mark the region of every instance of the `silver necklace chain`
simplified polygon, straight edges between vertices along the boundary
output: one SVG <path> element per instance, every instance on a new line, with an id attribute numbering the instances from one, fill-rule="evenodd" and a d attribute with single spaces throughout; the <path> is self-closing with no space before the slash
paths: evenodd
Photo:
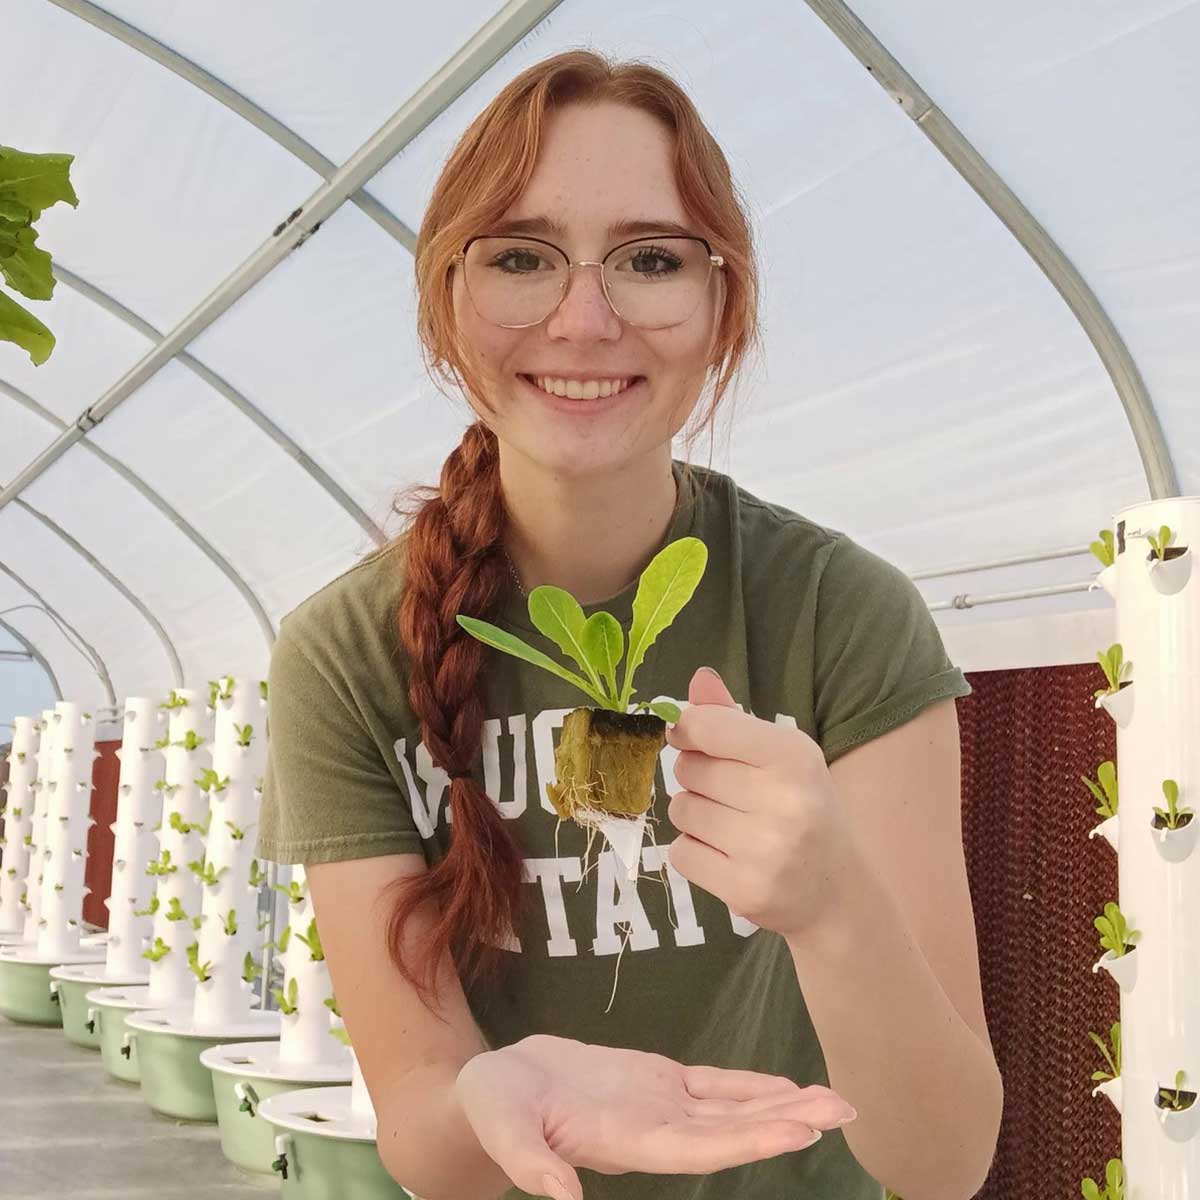
<path id="1" fill-rule="evenodd" d="M 528 593 L 522 584 L 520 577 L 510 556 L 506 548 L 502 543 L 502 548 L 509 567 L 510 574 L 518 590 L 523 597 L 528 597 Z"/>

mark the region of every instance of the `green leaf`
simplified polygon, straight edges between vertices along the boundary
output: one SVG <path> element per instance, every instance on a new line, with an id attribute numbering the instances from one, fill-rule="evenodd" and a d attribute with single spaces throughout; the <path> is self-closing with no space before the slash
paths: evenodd
<path id="1" fill-rule="evenodd" d="M 669 626 L 679 612 L 690 600 L 705 570 L 708 556 L 707 546 L 698 538 L 686 537 L 672 542 L 657 554 L 642 574 L 633 605 L 633 621 L 629 639 L 629 651 L 619 709 L 625 711 L 633 691 L 632 684 L 634 675 L 657 636 Z"/>
<path id="2" fill-rule="evenodd" d="M 47 327 L 23 307 L 0 290 L 0 340 L 12 342 L 26 351 L 35 366 L 43 364 L 49 357 L 56 343 L 55 337 Z"/>
<path id="3" fill-rule="evenodd" d="M 679 721 L 681 714 L 680 706 L 668 701 L 659 701 L 655 702 L 649 702 L 648 707 L 653 713 L 669 723 L 673 724 Z"/>
<path id="4" fill-rule="evenodd" d="M 617 680 L 617 669 L 625 650 L 624 632 L 615 617 L 606 611 L 600 611 L 588 618 L 584 624 L 582 641 L 586 655 L 603 679 L 607 692 L 615 706 L 619 691 Z"/>
<path id="5" fill-rule="evenodd" d="M 485 621 L 459 614 L 455 617 L 460 626 L 483 643 L 543 669 L 573 684 L 601 704 L 605 703 L 603 696 L 595 690 L 588 681 L 556 663 L 546 655 L 523 642 L 511 634 Z"/>
<path id="6" fill-rule="evenodd" d="M 598 691 L 603 691 L 596 665 L 590 659 L 584 643 L 585 617 L 581 606 L 568 591 L 549 585 L 541 585 L 533 589 L 528 598 L 528 611 L 535 628 L 553 642 L 587 674 L 593 687 Z"/>

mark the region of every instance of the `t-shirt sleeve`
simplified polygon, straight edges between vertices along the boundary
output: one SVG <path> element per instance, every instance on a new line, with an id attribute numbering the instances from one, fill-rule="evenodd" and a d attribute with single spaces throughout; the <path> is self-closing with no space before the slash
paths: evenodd
<path id="1" fill-rule="evenodd" d="M 828 764 L 847 751 L 901 725 L 938 700 L 970 695 L 973 690 L 961 670 L 949 660 L 938 628 L 921 592 L 901 569 L 842 534 L 827 558 L 819 583 L 816 610 L 813 693 L 818 740 Z"/>
<path id="2" fill-rule="evenodd" d="M 268 680 L 268 750 L 260 812 L 257 853 L 277 863 L 321 863 L 399 853 L 422 853 L 422 842 L 407 798 L 389 769 L 344 680 L 332 666 L 319 669 L 285 619 L 272 649 Z"/>

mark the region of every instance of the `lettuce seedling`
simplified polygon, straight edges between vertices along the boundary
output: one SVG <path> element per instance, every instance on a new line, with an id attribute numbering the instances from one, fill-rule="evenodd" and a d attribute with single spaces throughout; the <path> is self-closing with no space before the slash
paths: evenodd
<path id="1" fill-rule="evenodd" d="M 304 886 L 302 882 L 298 881 L 293 881 L 288 885 L 276 884 L 272 885 L 274 890 L 278 891 L 287 897 L 292 904 L 299 904 L 303 902 L 304 898 Z"/>
<path id="2" fill-rule="evenodd" d="M 135 910 L 133 915 L 138 916 L 152 916 L 157 913 L 160 906 L 160 898 L 156 895 L 152 895 L 148 908 L 143 910 Z"/>
<path id="3" fill-rule="evenodd" d="M 249 886 L 252 888 L 259 888 L 266 880 L 267 876 L 265 871 L 261 867 L 258 859 L 252 859 L 249 877 Z"/>
<path id="4" fill-rule="evenodd" d="M 1099 803 L 1096 812 L 1103 817 L 1109 818 L 1117 815 L 1119 806 L 1118 785 L 1115 763 L 1106 759 L 1096 771 L 1100 787 L 1085 775 L 1080 777 Z"/>
<path id="5" fill-rule="evenodd" d="M 335 995 L 331 994 L 331 996 L 325 999 L 323 1002 L 326 1007 L 330 1009 L 333 1014 L 340 1017 L 341 1015 L 337 1000 Z"/>
<path id="6" fill-rule="evenodd" d="M 210 681 L 209 708 L 215 708 L 218 699 L 225 700 L 232 699 L 233 694 L 234 682 L 232 677 L 223 677 L 218 680 Z"/>
<path id="7" fill-rule="evenodd" d="M 142 957 L 154 962 L 160 961 L 166 954 L 170 953 L 170 947 L 165 943 L 161 937 L 155 937 L 153 946 L 142 952 Z"/>
<path id="8" fill-rule="evenodd" d="M 279 939 L 276 944 L 276 948 L 280 954 L 285 952 L 289 943 L 292 931 L 290 924 L 285 926 Z"/>
<path id="9" fill-rule="evenodd" d="M 200 983 L 206 982 L 211 979 L 210 969 L 212 965 L 211 961 L 200 965 L 198 960 L 199 950 L 199 941 L 190 944 L 187 949 L 187 956 L 188 964 Z"/>
<path id="10" fill-rule="evenodd" d="M 1081 1192 L 1085 1200 L 1124 1200 L 1124 1174 L 1122 1161 L 1118 1158 L 1112 1158 L 1107 1161 L 1105 1176 L 1106 1183 L 1102 1192 L 1092 1177 L 1085 1177 L 1081 1183 Z"/>
<path id="11" fill-rule="evenodd" d="M 263 680 L 259 682 L 259 692 L 262 700 L 267 701 L 268 699 L 268 681 Z"/>
<path id="12" fill-rule="evenodd" d="M 177 871 L 177 866 L 171 864 L 171 853 L 169 849 L 163 849 L 159 859 L 150 861 L 145 874 L 153 876 L 165 876 Z"/>
<path id="13" fill-rule="evenodd" d="M 528 612 L 533 625 L 581 669 L 583 676 L 558 664 L 547 655 L 491 623 L 458 613 L 457 624 L 483 643 L 543 669 L 575 685 L 600 708 L 627 713 L 634 690 L 632 681 L 650 646 L 690 600 L 704 572 L 708 554 L 706 545 L 696 537 L 685 537 L 668 544 L 651 561 L 641 575 L 634 603 L 627 658 L 625 633 L 614 616 L 604 610 L 586 618 L 579 603 L 568 591 L 548 585 L 535 587 L 528 597 Z M 678 721 L 681 712 L 676 704 L 640 701 L 631 711 L 649 710 L 669 722 Z M 623 657 L 627 659 L 623 679 L 618 684 L 617 673 Z"/>
<path id="14" fill-rule="evenodd" d="M 1123 661 L 1123 651 L 1121 643 L 1115 643 L 1105 652 L 1098 652 L 1098 659 L 1110 686 L 1106 689 L 1099 689 L 1094 694 L 1094 699 L 1117 693 L 1122 685 L 1128 681 L 1128 676 L 1132 673 L 1133 661 Z"/>
<path id="15" fill-rule="evenodd" d="M 250 724 L 240 726 L 235 723 L 234 728 L 237 734 L 237 745 L 244 747 L 248 747 L 251 741 L 253 726 Z"/>
<path id="16" fill-rule="evenodd" d="M 1112 566 L 1115 560 L 1114 535 L 1110 529 L 1099 531 L 1100 540 L 1091 542 L 1088 548 L 1097 558 L 1104 567 Z"/>
<path id="17" fill-rule="evenodd" d="M 225 934 L 232 936 L 236 935 L 238 927 L 236 916 L 236 909 L 230 909 L 228 915 L 222 919 L 222 924 Z"/>
<path id="18" fill-rule="evenodd" d="M 244 957 L 243 964 L 243 969 L 241 977 L 246 983 L 252 984 L 254 981 L 262 972 L 260 965 L 255 961 L 251 952 L 247 951 Z"/>
<path id="19" fill-rule="evenodd" d="M 281 1012 L 287 1016 L 298 1011 L 298 981 L 294 976 L 288 983 L 286 995 L 283 990 L 277 988 L 272 991 Z"/>
<path id="20" fill-rule="evenodd" d="M 180 900 L 176 897 L 172 897 L 169 902 L 169 906 L 168 911 L 165 915 L 165 919 L 172 922 L 188 920 L 188 915 L 182 908 Z"/>
<path id="21" fill-rule="evenodd" d="M 1166 822 L 1166 827 L 1171 830 L 1177 829 L 1179 816 L 1189 813 L 1193 810 L 1185 806 L 1182 810 L 1177 807 L 1179 788 L 1176 780 L 1167 779 L 1162 782 L 1162 788 L 1168 804 L 1168 810 L 1165 811 L 1157 805 L 1153 806 L 1155 813 Z"/>
<path id="22" fill-rule="evenodd" d="M 225 823 L 230 830 L 232 840 L 243 840 L 246 832 L 246 830 L 239 827 L 231 821 L 226 820 Z"/>
<path id="23" fill-rule="evenodd" d="M 1183 1111 L 1191 1107 L 1194 1102 L 1194 1097 L 1187 1101 L 1182 1101 L 1179 1093 L 1186 1075 L 1185 1070 L 1181 1069 L 1176 1072 L 1174 1081 L 1175 1087 L 1174 1094 L 1168 1089 L 1159 1089 L 1156 1105 L 1161 1108 L 1168 1108 L 1174 1111 Z"/>
<path id="24" fill-rule="evenodd" d="M 1112 951 L 1115 956 L 1123 956 L 1127 951 L 1127 946 L 1135 946 L 1141 937 L 1141 931 L 1129 930 L 1124 916 L 1116 903 L 1109 901 L 1104 906 L 1105 916 L 1094 918 L 1094 924 L 1101 934 L 1101 945 L 1107 950 Z"/>
<path id="25" fill-rule="evenodd" d="M 325 958 L 315 919 L 310 921 L 306 934 L 296 934 L 297 938 L 308 947 L 312 961 L 321 961 Z"/>
<path id="26" fill-rule="evenodd" d="M 222 777 L 214 770 L 210 768 L 202 768 L 199 777 L 193 781 L 200 789 L 211 795 L 213 792 L 222 793 L 228 786 L 230 777 Z"/>
<path id="27" fill-rule="evenodd" d="M 189 706 L 187 699 L 179 694 L 176 689 L 172 689 L 169 695 L 168 701 L 159 705 L 158 708 L 170 711 Z"/>
<path id="28" fill-rule="evenodd" d="M 1153 549 L 1154 556 L 1165 562 L 1166 550 L 1175 536 L 1173 531 L 1165 524 L 1160 527 L 1157 537 L 1154 533 L 1148 533 L 1147 537 Z"/>
<path id="29" fill-rule="evenodd" d="M 1110 1069 L 1109 1073 L 1099 1070 L 1093 1073 L 1091 1077 L 1094 1082 L 1104 1082 L 1119 1077 L 1121 1070 L 1121 1028 L 1119 1020 L 1111 1026 L 1110 1035 L 1113 1051 L 1111 1055 L 1103 1040 L 1093 1032 L 1089 1031 L 1088 1036 L 1099 1048 L 1107 1062 Z"/>

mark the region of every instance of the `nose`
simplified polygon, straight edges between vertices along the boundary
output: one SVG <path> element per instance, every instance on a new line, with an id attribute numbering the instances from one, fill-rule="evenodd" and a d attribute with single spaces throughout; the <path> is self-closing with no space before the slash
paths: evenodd
<path id="1" fill-rule="evenodd" d="M 604 292 L 600 265 L 588 263 L 583 265 L 576 264 L 570 271 L 566 292 L 547 322 L 547 332 L 552 336 L 596 337 L 606 333 L 619 332 L 620 323 Z"/>

